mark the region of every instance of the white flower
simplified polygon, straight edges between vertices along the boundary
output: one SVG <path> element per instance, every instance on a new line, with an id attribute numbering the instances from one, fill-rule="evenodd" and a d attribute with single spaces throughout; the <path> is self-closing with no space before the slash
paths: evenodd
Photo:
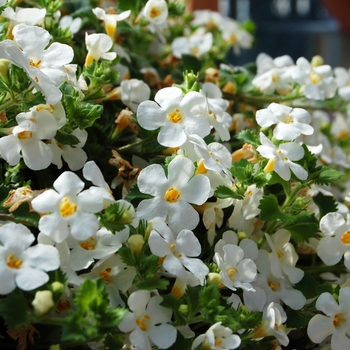
<path id="1" fill-rule="evenodd" d="M 335 95 L 337 87 L 332 73 L 332 68 L 328 65 L 324 65 L 313 67 L 311 65 L 304 57 L 300 57 L 297 61 L 295 67 L 292 72 L 292 76 L 295 81 L 304 87 L 304 91 L 306 98 L 317 100 L 323 100 L 327 98 L 331 98 Z"/>
<path id="2" fill-rule="evenodd" d="M 0 152 L 2 157 L 11 165 L 15 165 L 19 163 L 20 159 L 20 153 L 22 154 L 24 163 L 32 170 L 39 170 L 47 168 L 50 164 L 53 158 L 53 153 L 49 145 L 42 141 L 54 137 L 58 129 L 56 119 L 49 111 L 44 108 L 37 107 L 32 108 L 29 112 L 17 114 L 16 119 L 18 125 L 12 129 L 12 134 L 1 138 L 0 141 Z"/>
<path id="3" fill-rule="evenodd" d="M 285 328 L 282 324 L 286 322 L 287 318 L 286 314 L 281 305 L 271 302 L 268 306 L 264 308 L 263 313 L 263 318 L 261 323 L 252 333 L 252 338 L 261 338 L 269 336 L 275 337 L 283 346 L 287 346 L 289 343 L 289 339 L 285 331 Z"/>
<path id="4" fill-rule="evenodd" d="M 60 101 L 62 94 L 57 87 L 65 80 L 66 76 L 64 65 L 69 64 L 74 57 L 73 49 L 67 45 L 55 42 L 47 48 L 52 36 L 45 29 L 35 26 L 27 26 L 22 24 L 17 26 L 13 29 L 14 41 L 10 40 L 5 40 L 0 43 L 0 56 L 7 59 L 17 66 L 21 67 L 28 75 L 36 89 L 42 92 L 48 104 L 55 104 Z"/>
<path id="5" fill-rule="evenodd" d="M 66 171 L 57 178 L 53 185 L 55 190 L 51 189 L 47 190 L 32 201 L 33 208 L 38 212 L 46 215 L 41 216 L 39 223 L 39 229 L 45 234 L 49 236 L 56 242 L 62 242 L 71 233 L 74 238 L 78 240 L 85 240 L 94 235 L 98 229 L 98 224 L 97 217 L 93 214 L 102 210 L 104 201 L 103 196 L 97 196 L 87 190 L 80 192 L 84 189 L 84 184 L 75 173 Z"/>
<path id="6" fill-rule="evenodd" d="M 349 70 L 346 69 L 342 67 L 335 67 L 334 70 L 335 80 L 337 84 L 339 96 L 346 100 L 350 100 L 350 85 L 349 87 L 350 77 Z"/>
<path id="7" fill-rule="evenodd" d="M 14 26 L 20 23 L 23 23 L 27 25 L 34 26 L 41 23 L 44 19 L 46 14 L 46 8 L 41 9 L 35 8 L 21 8 L 17 6 L 15 10 L 10 6 L 5 8 L 1 14 L 1 16 L 10 19 L 9 28 L 10 32 Z"/>
<path id="8" fill-rule="evenodd" d="M 162 259 L 165 270 L 181 279 L 187 279 L 185 267 L 196 276 L 200 278 L 207 275 L 209 271 L 208 267 L 199 259 L 194 257 L 201 255 L 201 247 L 200 243 L 192 231 L 186 230 L 187 229 L 182 230 L 176 235 L 172 232 L 162 219 L 156 217 L 152 222 L 153 229 L 150 234 L 148 242 L 152 253 L 164 259 Z"/>
<path id="9" fill-rule="evenodd" d="M 294 66 L 294 62 L 293 60 L 290 56 L 286 55 L 281 56 L 277 57 L 274 59 L 265 53 L 261 53 L 257 56 L 256 60 L 257 68 L 257 74 L 258 76 L 267 72 L 275 68 L 281 68 L 290 67 Z"/>
<path id="10" fill-rule="evenodd" d="M 313 127 L 309 124 L 311 120 L 311 116 L 305 109 L 299 108 L 293 108 L 272 102 L 266 109 L 261 109 L 257 111 L 256 116 L 257 123 L 262 127 L 269 127 L 275 124 L 277 124 L 273 131 L 274 137 L 278 140 L 285 140 L 290 141 L 295 139 L 302 134 L 305 135 L 311 135 L 314 131 Z"/>
<path id="11" fill-rule="evenodd" d="M 173 55 L 178 58 L 181 58 L 185 54 L 189 55 L 189 54 L 194 56 L 199 57 L 203 55 L 208 52 L 211 48 L 213 43 L 213 36 L 211 32 L 205 33 L 207 34 L 195 33 L 188 37 L 178 37 L 174 39 L 171 45 Z"/>
<path id="12" fill-rule="evenodd" d="M 120 257 L 117 255 L 113 255 L 106 259 L 98 261 L 94 266 L 90 273 L 83 274 L 78 277 L 93 279 L 101 278 L 102 277 L 106 286 L 106 289 L 109 294 L 110 302 L 110 306 L 119 306 L 125 307 L 125 304 L 120 296 L 120 291 L 126 293 L 128 289 L 132 286 L 134 279 L 136 275 L 136 269 L 132 266 L 128 266 L 122 262 Z"/>
<path id="13" fill-rule="evenodd" d="M 113 38 L 115 32 L 117 27 L 117 22 L 120 21 L 124 20 L 130 16 L 131 12 L 130 10 L 122 12 L 123 13 L 117 14 L 107 14 L 104 9 L 97 7 L 93 9 L 92 10 L 92 11 L 98 19 L 102 20 L 104 22 L 105 28 L 107 33 L 110 38 Z"/>
<path id="14" fill-rule="evenodd" d="M 235 245 L 231 244 L 227 244 L 222 248 L 223 256 L 216 252 L 213 259 L 220 269 L 220 274 L 222 277 L 222 284 L 234 291 L 238 288 L 241 288 L 248 291 L 254 291 L 254 289 L 250 283 L 255 280 L 257 273 L 257 269 L 255 263 L 250 259 L 243 259 L 244 255 L 244 251 L 239 247 Z"/>
<path id="15" fill-rule="evenodd" d="M 344 255 L 344 263 L 347 268 L 350 269 L 350 218 L 349 214 L 345 220 L 341 214 L 336 212 L 331 212 L 324 216 L 320 221 L 320 229 L 324 235 L 321 239 L 317 248 L 317 253 L 326 265 L 332 266 L 338 263 Z"/>
<path id="16" fill-rule="evenodd" d="M 97 61 L 101 58 L 108 60 L 113 60 L 116 56 L 116 52 L 108 52 L 111 48 L 113 46 L 113 42 L 111 38 L 107 35 L 102 33 L 97 33 L 91 34 L 85 33 L 85 41 L 88 52 L 86 57 L 85 64 L 87 66 L 91 64 L 93 60 Z"/>
<path id="17" fill-rule="evenodd" d="M 158 142 L 162 145 L 168 147 L 178 147 L 185 143 L 188 135 L 195 134 L 205 138 L 210 132 L 210 126 L 208 121 L 204 118 L 199 118 L 201 111 L 199 107 L 205 108 L 206 98 L 198 92 L 190 92 L 183 96 L 182 90 L 176 87 L 168 87 L 158 91 L 155 96 L 155 102 L 151 101 L 145 101 L 140 104 L 137 111 L 137 118 L 140 125 L 147 130 L 155 130 L 160 128 L 158 135 Z"/>
<path id="18" fill-rule="evenodd" d="M 150 292 L 145 290 L 138 290 L 130 295 L 128 301 L 128 305 L 131 311 L 127 313 L 119 325 L 120 330 L 125 333 L 130 332 L 129 338 L 132 345 L 141 350 L 151 350 L 151 345 L 150 341 L 158 347 L 164 349 L 169 347 L 175 342 L 177 334 L 176 328 L 166 323 L 171 322 L 172 311 L 160 305 L 163 300 L 161 296 L 155 296 L 151 297 Z"/>
<path id="19" fill-rule="evenodd" d="M 335 300 L 333 296 L 329 293 L 322 293 L 316 301 L 316 309 L 323 312 L 325 315 L 318 314 L 312 317 L 308 324 L 307 333 L 310 339 L 315 343 L 320 343 L 327 337 L 331 335 L 331 350 L 339 350 L 348 349 L 350 346 L 350 310 L 349 305 L 350 291 L 350 287 L 340 288 L 338 303 Z"/>
<path id="20" fill-rule="evenodd" d="M 195 339 L 192 345 L 191 350 L 196 349 L 202 343 L 201 349 L 224 350 L 229 350 L 238 348 L 241 344 L 241 340 L 239 336 L 234 334 L 230 328 L 221 325 L 222 322 L 217 322 L 210 327 L 206 332 L 206 333 L 199 336 Z"/>
<path id="21" fill-rule="evenodd" d="M 77 17 L 73 19 L 71 16 L 67 15 L 61 18 L 59 22 L 59 26 L 63 29 L 69 28 L 72 34 L 76 34 L 80 29 L 82 25 L 82 19 L 79 17 Z"/>
<path id="22" fill-rule="evenodd" d="M 136 79 L 129 79 L 121 81 L 121 87 L 121 99 L 124 104 L 129 107 L 135 114 L 140 103 L 149 99 L 151 94 L 151 90 L 149 86 L 144 81 Z"/>
<path id="23" fill-rule="evenodd" d="M 291 169 L 296 177 L 301 180 L 306 180 L 308 176 L 307 171 L 300 165 L 292 162 L 302 159 L 304 155 L 304 150 L 301 145 L 300 145 L 295 142 L 291 142 L 280 144 L 278 148 L 261 132 L 260 135 L 260 140 L 262 144 L 256 150 L 264 157 L 269 159 L 269 161 L 264 170 L 264 171 L 268 172 L 275 171 L 284 181 L 289 181 L 291 177 Z"/>
<path id="24" fill-rule="evenodd" d="M 168 6 L 166 1 L 164 0 L 148 0 L 143 11 L 144 16 L 148 19 L 149 22 L 155 25 L 160 26 L 167 20 L 168 14 Z"/>
<path id="25" fill-rule="evenodd" d="M 139 217 L 147 220 L 151 220 L 156 217 L 160 217 L 167 222 L 172 231 L 179 232 L 183 229 L 193 230 L 199 222 L 199 215 L 193 207 L 189 203 L 200 205 L 204 203 L 208 197 L 210 189 L 210 184 L 208 178 L 203 175 L 194 175 L 194 165 L 189 159 L 179 156 L 169 162 L 168 171 L 168 177 L 165 176 L 164 169 L 159 164 L 154 164 L 147 167 L 141 171 L 137 181 L 140 191 L 154 196 L 154 198 L 143 200 L 139 205 L 137 209 L 137 213 Z"/>
<path id="26" fill-rule="evenodd" d="M 60 170 L 63 166 L 62 159 L 66 162 L 71 170 L 74 171 L 81 169 L 84 165 L 87 159 L 87 154 L 82 148 L 85 144 L 88 136 L 87 131 L 77 128 L 71 134 L 76 137 L 79 141 L 79 143 L 73 146 L 65 145 L 59 143 L 53 138 L 49 144 L 53 154 L 52 164 L 55 164 Z"/>
<path id="27" fill-rule="evenodd" d="M 33 290 L 43 285 L 49 280 L 49 275 L 44 271 L 52 271 L 58 269 L 60 264 L 59 255 L 56 248 L 47 246 L 42 244 L 31 246 L 35 239 L 34 235 L 24 225 L 12 223 L 8 223 L 0 227 L 0 277 L 1 281 L 0 286 L 0 294 L 4 295 L 10 293 L 17 287 L 25 291 Z"/>
<path id="28" fill-rule="evenodd" d="M 106 229 L 102 227 L 94 236 L 90 236 L 88 239 L 81 241 L 74 241 L 72 249 L 70 253 L 70 267 L 75 271 L 81 270 L 89 267 L 94 261 L 94 259 L 100 260 L 101 259 L 105 259 L 113 254 L 118 251 L 122 244 L 128 239 L 129 235 L 129 228 L 127 227 L 121 231 L 114 234 Z"/>

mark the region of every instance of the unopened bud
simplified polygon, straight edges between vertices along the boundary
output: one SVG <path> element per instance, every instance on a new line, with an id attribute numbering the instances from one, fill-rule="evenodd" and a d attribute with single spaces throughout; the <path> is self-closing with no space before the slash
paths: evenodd
<path id="1" fill-rule="evenodd" d="M 139 234 L 135 234 L 135 235 L 130 236 L 128 240 L 128 245 L 129 243 L 130 248 L 135 255 L 139 254 L 144 244 L 144 240 L 143 236 Z"/>
<path id="2" fill-rule="evenodd" d="M 43 290 L 45 291 L 37 291 L 35 295 L 35 297 L 32 303 L 33 306 L 35 311 L 38 316 L 41 316 L 49 312 L 50 310 L 54 305 L 52 292 L 48 290 Z"/>
<path id="3" fill-rule="evenodd" d="M 208 274 L 207 279 L 207 285 L 215 285 L 219 287 L 220 287 L 222 283 L 222 279 L 221 274 L 212 272 Z"/>
<path id="4" fill-rule="evenodd" d="M 237 234 L 240 241 L 244 239 L 247 239 L 248 237 L 247 233 L 243 231 L 239 231 Z"/>
<path id="5" fill-rule="evenodd" d="M 52 283 L 51 286 L 53 293 L 61 294 L 63 293 L 65 288 L 63 283 L 56 281 Z"/>
<path id="6" fill-rule="evenodd" d="M 10 61 L 9 61 L 5 59 L 0 59 L 0 75 L 5 82 L 8 83 L 9 83 L 9 77 L 8 73 L 9 71 L 9 67 Z"/>
<path id="7" fill-rule="evenodd" d="M 187 316 L 188 315 L 189 309 L 188 305 L 184 304 L 181 304 L 179 308 L 179 312 L 185 316 Z"/>
<path id="8" fill-rule="evenodd" d="M 311 66 L 315 67 L 320 66 L 324 64 L 324 60 L 323 59 L 320 55 L 317 55 L 313 57 L 311 61 Z"/>

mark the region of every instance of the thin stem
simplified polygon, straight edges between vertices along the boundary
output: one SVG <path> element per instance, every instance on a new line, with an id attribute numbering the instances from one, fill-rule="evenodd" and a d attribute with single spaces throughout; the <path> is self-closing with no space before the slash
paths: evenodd
<path id="1" fill-rule="evenodd" d="M 306 186 L 302 184 L 299 184 L 292 192 L 289 196 L 288 194 L 287 197 L 284 203 L 281 208 L 283 210 L 285 210 L 292 202 L 300 191 L 301 190 Z"/>
<path id="2" fill-rule="evenodd" d="M 18 101 L 14 99 L 11 99 L 6 102 L 2 104 L 1 103 L 0 112 L 5 111 L 5 110 L 13 105 L 16 105 Z"/>
<path id="3" fill-rule="evenodd" d="M 155 139 L 157 135 L 155 134 L 145 139 L 120 147 L 115 150 L 118 152 L 122 152 L 138 146 L 148 142 Z"/>
<path id="4" fill-rule="evenodd" d="M 36 227 L 38 226 L 34 224 L 34 223 L 28 220 L 23 219 L 19 219 L 9 214 L 2 214 L 1 212 L 0 217 L 0 221 L 5 221 L 3 222 L 9 221 L 22 224 L 27 226 Z"/>

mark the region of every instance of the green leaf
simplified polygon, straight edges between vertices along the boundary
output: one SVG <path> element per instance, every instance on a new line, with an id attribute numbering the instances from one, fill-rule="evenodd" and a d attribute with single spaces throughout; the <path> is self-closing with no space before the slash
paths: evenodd
<path id="1" fill-rule="evenodd" d="M 58 130 L 55 136 L 55 140 L 59 143 L 63 145 L 65 145 L 74 146 L 80 143 L 79 139 L 75 136 L 73 134 L 69 134 L 65 132 Z"/>
<path id="2" fill-rule="evenodd" d="M 321 284 L 316 286 L 317 294 L 320 295 L 323 293 L 327 292 L 331 294 L 334 292 L 332 284 L 328 282 Z"/>
<path id="3" fill-rule="evenodd" d="M 161 290 L 166 290 L 169 284 L 169 280 L 161 279 L 156 280 L 144 281 L 136 285 L 138 289 L 152 290 L 156 289 Z"/>
<path id="4" fill-rule="evenodd" d="M 336 170 L 330 167 L 323 167 L 323 168 L 319 176 L 315 181 L 315 183 L 320 184 L 326 184 L 324 185 L 332 184 L 340 180 L 344 175 L 343 173 Z"/>
<path id="5" fill-rule="evenodd" d="M 192 72 L 197 73 L 201 70 L 202 66 L 202 62 L 196 57 L 192 55 L 187 54 L 183 54 L 181 58 L 182 58 L 185 69 L 186 70 L 189 72 L 194 71 Z"/>
<path id="6" fill-rule="evenodd" d="M 260 216 L 261 220 L 266 221 L 271 221 L 280 220 L 284 222 L 288 222 L 293 221 L 294 216 L 281 212 L 276 196 L 269 194 L 270 195 L 265 195 L 261 200 L 260 202 L 259 209 L 261 209 Z"/>
<path id="7" fill-rule="evenodd" d="M 134 266 L 135 264 L 135 262 L 133 254 L 130 248 L 128 247 L 122 247 L 118 250 L 118 254 L 123 262 L 127 265 L 130 266 Z"/>
<path id="8" fill-rule="evenodd" d="M 217 187 L 214 194 L 217 198 L 223 199 L 228 198 L 243 199 L 243 196 L 240 194 L 234 191 L 231 188 L 221 185 Z"/>
<path id="9" fill-rule="evenodd" d="M 167 294 L 169 295 L 165 295 L 161 304 L 161 306 L 167 307 L 173 311 L 175 319 L 175 326 L 179 326 L 188 324 L 187 323 L 186 318 L 182 312 L 181 313 L 180 308 L 182 304 L 182 300 L 171 294 Z"/>
<path id="10" fill-rule="evenodd" d="M 230 171 L 232 173 L 233 177 L 235 177 L 240 181 L 244 182 L 249 179 L 251 178 L 253 171 L 253 164 L 251 163 L 247 160 L 243 158 L 237 162 L 233 162 Z"/>
<path id="11" fill-rule="evenodd" d="M 125 198 L 125 200 L 130 201 L 134 200 L 135 199 L 149 199 L 153 198 L 153 196 L 140 192 L 140 191 L 137 185 L 134 185 L 131 189 L 128 194 Z"/>
<path id="12" fill-rule="evenodd" d="M 286 312 L 287 316 L 287 327 L 290 328 L 294 328 L 298 329 L 302 328 L 306 328 L 311 318 L 304 315 L 298 310 L 293 310 L 289 308 Z"/>
<path id="13" fill-rule="evenodd" d="M 285 226 L 283 227 L 288 230 L 289 230 L 295 242 L 308 242 L 310 238 L 316 235 L 318 231 L 319 225 L 318 221 L 313 213 L 309 212 L 303 212 L 296 216 L 294 220 Z"/>
<path id="14" fill-rule="evenodd" d="M 4 319 L 6 324 L 9 329 L 17 328 L 29 324 L 30 322 L 28 318 L 28 314 L 27 310 L 28 308 L 28 304 L 26 299 L 22 291 L 16 290 L 4 297 L 5 298 L 0 299 L 0 316 Z M 2 283 L 6 283 L 3 280 Z"/>
<path id="15" fill-rule="evenodd" d="M 315 203 L 319 208 L 320 212 L 320 216 L 321 218 L 325 215 L 330 212 L 336 212 L 337 210 L 337 205 L 335 199 L 331 196 L 326 196 L 320 192 L 315 196 L 312 198 Z"/>
<path id="16" fill-rule="evenodd" d="M 316 286 L 317 286 L 317 282 L 310 273 L 306 273 L 301 281 L 294 285 L 294 288 L 302 292 L 306 299 L 310 299 L 315 297 L 318 296 L 318 292 Z"/>
<path id="17" fill-rule="evenodd" d="M 108 206 L 100 216 L 100 223 L 106 228 L 110 231 L 114 233 L 122 231 L 125 228 L 127 224 L 131 223 L 132 219 L 131 214 L 128 209 L 116 202 Z"/>
<path id="18" fill-rule="evenodd" d="M 190 317 L 191 317 L 195 316 L 200 309 L 200 294 L 201 288 L 197 287 L 199 286 L 193 287 L 187 284 L 186 291 L 184 297 L 187 302 L 187 304 L 189 307 L 189 313 Z"/>
<path id="19" fill-rule="evenodd" d="M 96 120 L 100 118 L 103 111 L 103 106 L 99 105 L 97 105 L 85 102 L 81 102 L 77 107 L 76 111 L 75 112 L 75 120 L 77 124 L 77 126 L 81 129 L 85 129 L 93 125 L 95 121 Z"/>
<path id="20" fill-rule="evenodd" d="M 259 146 L 260 144 L 260 142 L 258 136 L 250 130 L 248 129 L 244 130 L 243 130 L 236 135 L 235 137 L 239 140 L 245 143 L 251 144 L 255 146 Z"/>

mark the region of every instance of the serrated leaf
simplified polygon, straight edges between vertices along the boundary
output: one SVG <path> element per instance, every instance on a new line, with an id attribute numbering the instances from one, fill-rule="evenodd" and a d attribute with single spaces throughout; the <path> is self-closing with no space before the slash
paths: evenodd
<path id="1" fill-rule="evenodd" d="M 302 212 L 296 216 L 294 220 L 285 226 L 283 227 L 290 231 L 292 237 L 295 242 L 308 242 L 310 238 L 314 237 L 318 231 L 319 225 L 318 221 L 313 213 L 309 212 Z"/>
<path id="2" fill-rule="evenodd" d="M 344 175 L 343 173 L 338 171 L 334 169 L 329 167 L 325 167 L 321 172 L 317 179 L 316 178 L 315 183 L 319 184 L 323 184 L 327 185 L 332 183 L 332 184 L 340 180 Z"/>
<path id="3" fill-rule="evenodd" d="M 312 197 L 315 204 L 319 207 L 320 213 L 320 217 L 322 217 L 328 213 L 331 212 L 336 212 L 338 207 L 335 200 L 332 196 L 327 196 L 319 192 L 316 196 Z"/>
<path id="4" fill-rule="evenodd" d="M 186 290 L 186 292 L 184 296 L 187 301 L 187 303 L 189 307 L 189 312 L 190 316 L 195 316 L 198 311 L 199 311 L 200 307 L 200 299 L 199 297 L 201 289 L 198 286 L 194 287 L 187 285 Z"/>
<path id="5" fill-rule="evenodd" d="M 251 144 L 255 146 L 259 146 L 260 144 L 259 140 L 257 135 L 250 130 L 249 129 L 245 129 L 238 133 L 235 137 L 239 140 L 245 143 Z"/>
<path id="6" fill-rule="evenodd" d="M 22 291 L 16 290 L 5 297 L 0 300 L 0 316 L 4 319 L 6 324 L 9 329 L 12 329 L 24 326 L 30 323 L 27 313 L 28 305 L 27 301 Z M 4 283 L 4 281 L 1 282 Z"/>
<path id="7" fill-rule="evenodd" d="M 231 188 L 221 185 L 217 187 L 214 194 L 217 198 L 223 199 L 228 198 L 243 199 L 243 196 L 238 193 L 234 191 Z"/>
<path id="8" fill-rule="evenodd" d="M 259 207 L 260 211 L 261 209 L 260 216 L 261 220 L 266 221 L 271 221 L 280 220 L 284 222 L 288 222 L 293 221 L 294 217 L 293 215 L 286 214 L 282 212 L 281 212 L 276 196 L 269 194 L 270 195 L 266 195 L 261 199 Z"/>
<path id="9" fill-rule="evenodd" d="M 131 215 L 127 208 L 117 202 L 108 206 L 100 216 L 100 221 L 101 225 L 108 229 L 110 231 L 114 233 L 122 231 L 126 226 L 126 224 L 131 223 L 132 219 Z"/>
<path id="10" fill-rule="evenodd" d="M 170 294 L 163 296 L 163 301 L 161 302 L 161 306 L 163 306 L 172 310 L 174 314 L 175 320 L 175 324 L 176 326 L 181 325 L 187 325 L 186 318 L 183 313 L 180 312 L 180 307 L 182 303 L 182 300 L 171 294 Z"/>
<path id="11" fill-rule="evenodd" d="M 253 164 L 251 163 L 247 160 L 243 158 L 237 162 L 233 162 L 230 171 L 232 173 L 233 177 L 237 178 L 240 181 L 245 181 L 250 178 L 251 178 L 253 171 Z"/>
<path id="12" fill-rule="evenodd" d="M 149 199 L 153 198 L 153 196 L 140 192 L 140 191 L 137 185 L 134 185 L 129 192 L 125 198 L 125 200 L 130 201 L 134 200 L 135 199 Z"/>
<path id="13" fill-rule="evenodd" d="M 308 324 L 311 318 L 304 315 L 299 311 L 290 309 L 289 308 L 286 312 L 287 316 L 287 327 L 290 328 L 294 328 L 298 329 L 307 327 Z"/>
<path id="14" fill-rule="evenodd" d="M 134 266 L 135 264 L 135 262 L 133 254 L 130 248 L 128 247 L 121 247 L 118 251 L 118 255 L 119 255 L 123 263 L 124 263 L 129 266 Z"/>
<path id="15" fill-rule="evenodd" d="M 69 134 L 65 132 L 58 130 L 55 136 L 55 140 L 59 143 L 63 145 L 67 145 L 72 146 L 79 144 L 80 142 L 78 138 L 72 134 Z"/>

